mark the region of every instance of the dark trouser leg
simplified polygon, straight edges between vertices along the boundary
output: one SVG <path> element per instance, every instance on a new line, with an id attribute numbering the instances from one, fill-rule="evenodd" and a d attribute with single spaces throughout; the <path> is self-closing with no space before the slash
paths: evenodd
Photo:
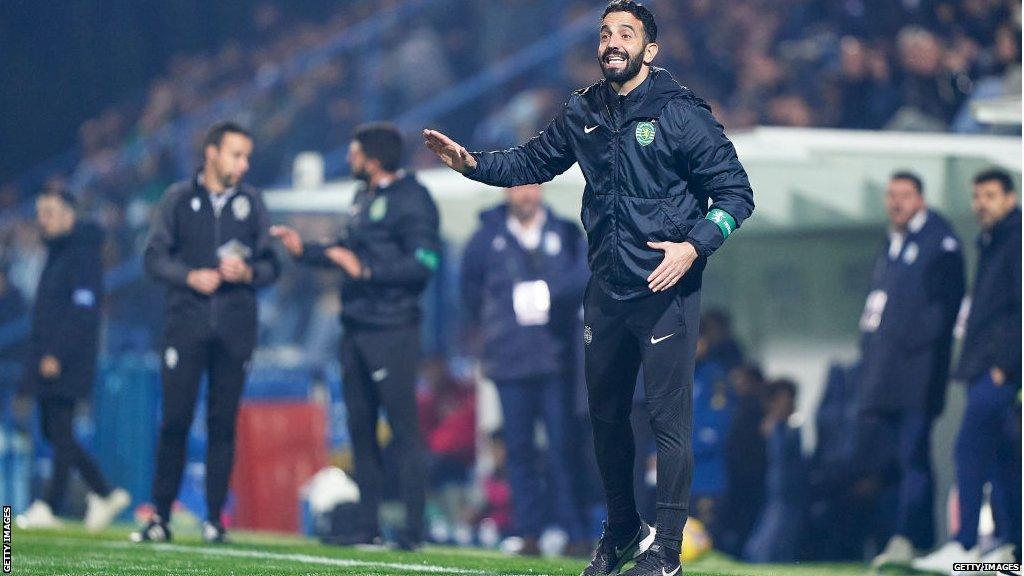
<path id="1" fill-rule="evenodd" d="M 634 392 L 633 406 L 630 418 L 638 456 L 634 465 L 634 484 L 639 513 L 644 520 L 652 525 L 656 525 L 656 504 L 657 500 L 655 487 L 649 485 L 647 481 L 650 460 L 655 451 L 655 442 L 646 405 L 642 400 L 642 391 L 639 399 Z M 642 385 L 642 369 L 638 382 Z"/>
<path id="2" fill-rule="evenodd" d="M 899 420 L 899 459 L 901 472 L 897 518 L 896 533 L 908 537 L 917 549 L 930 549 L 934 544 L 933 507 L 933 483 L 930 456 L 931 417 L 923 411 L 909 411 L 903 413 Z"/>
<path id="3" fill-rule="evenodd" d="M 956 472 L 960 503 L 960 529 L 956 538 L 967 550 L 977 545 L 979 516 L 982 504 L 984 483 L 988 481 L 995 466 L 1004 415 L 1012 404 L 1017 389 L 1012 386 L 996 386 L 986 374 L 969 385 L 967 403 L 956 445 Z"/>
<path id="4" fill-rule="evenodd" d="M 156 468 L 152 492 L 157 514 L 167 522 L 170 517 L 171 507 L 180 487 L 185 462 L 187 442 L 202 375 L 208 360 L 208 350 L 205 342 L 195 342 L 187 347 L 175 341 L 165 349 L 162 370 L 162 416 L 159 433 Z"/>
<path id="5" fill-rule="evenodd" d="M 229 350 L 221 343 L 217 342 L 211 347 L 209 359 L 210 373 L 207 406 L 207 428 L 208 442 L 206 458 L 206 488 L 208 520 L 212 522 L 220 522 L 221 513 L 226 500 L 230 477 L 234 462 L 237 416 L 246 376 L 245 365 L 248 359 Z"/>
<path id="6" fill-rule="evenodd" d="M 63 504 L 69 472 L 72 467 L 77 468 L 83 479 L 92 491 L 102 496 L 109 495 L 110 489 L 100 469 L 90 456 L 78 443 L 73 434 L 74 401 L 69 399 L 43 399 L 40 404 L 44 434 L 53 447 L 54 457 L 52 478 L 45 500 L 55 512 Z"/>
<path id="7" fill-rule="evenodd" d="M 542 514 L 544 506 L 537 451 L 534 441 L 534 428 L 541 409 L 540 400 L 542 383 L 531 378 L 496 382 L 496 387 L 500 397 L 504 425 L 503 429 L 507 455 L 508 480 L 511 491 L 515 532 L 522 537 L 538 537 L 542 526 Z"/>
<path id="8" fill-rule="evenodd" d="M 693 468 L 692 437 L 692 390 L 700 305 L 699 290 L 688 294 L 677 288 L 670 301 L 651 328 L 638 334 L 643 338 L 642 353 L 646 403 L 657 448 L 657 540 L 678 551 L 688 513 Z"/>
<path id="9" fill-rule="evenodd" d="M 415 390 L 420 355 L 419 326 L 382 331 L 374 336 L 376 341 L 372 343 L 373 354 L 368 347 L 364 358 L 370 359 L 369 370 L 373 383 L 376 387 L 393 434 L 393 442 L 399 462 L 399 478 L 402 497 L 406 510 L 406 535 L 412 542 L 421 542 L 424 536 L 424 521 L 426 468 L 423 443 L 420 433 Z"/>
<path id="10" fill-rule="evenodd" d="M 572 494 L 572 478 L 570 470 L 570 461 L 567 457 L 571 450 L 569 435 L 569 412 L 565 402 L 566 398 L 565 384 L 558 376 L 543 379 L 541 383 L 540 395 L 541 413 L 543 414 L 548 443 L 546 454 L 547 469 L 551 482 L 549 492 L 558 524 L 567 531 L 571 542 L 579 541 L 584 538 L 582 525 L 574 505 Z"/>
<path id="11" fill-rule="evenodd" d="M 634 439 L 629 419 L 637 374 L 640 364 L 640 350 L 636 340 L 625 325 L 625 305 L 608 297 L 596 281 L 591 280 L 584 303 L 585 343 L 585 370 L 596 460 L 604 488 L 608 510 L 609 530 L 618 537 L 628 537 L 634 534 L 639 524 L 639 516 L 636 509 L 632 474 L 635 455 Z"/>
<path id="12" fill-rule="evenodd" d="M 1012 406 L 1006 411 L 1001 428 L 1001 441 L 997 449 L 992 495 L 997 532 L 1004 542 L 1015 544 L 1019 552 L 1021 548 L 1021 491 L 1022 483 L 1021 472 L 1022 468 L 1021 419 L 1020 408 Z M 1013 386 L 1008 383 L 1003 386 Z"/>
<path id="13" fill-rule="evenodd" d="M 360 522 L 362 530 L 372 537 L 379 533 L 378 506 L 383 475 L 380 448 L 377 442 L 376 431 L 379 407 L 379 399 L 370 377 L 369 370 L 355 341 L 358 335 L 347 331 L 342 340 L 341 360 L 343 373 L 342 392 L 347 412 L 347 423 L 353 447 L 355 478 L 360 490 Z"/>

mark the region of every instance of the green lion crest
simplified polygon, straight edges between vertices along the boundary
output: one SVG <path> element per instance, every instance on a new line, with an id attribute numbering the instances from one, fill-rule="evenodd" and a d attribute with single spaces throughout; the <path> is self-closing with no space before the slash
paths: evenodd
<path id="1" fill-rule="evenodd" d="M 647 121 L 637 123 L 635 131 L 635 136 L 638 143 L 642 146 L 648 146 L 655 140 L 656 130 L 654 123 Z"/>

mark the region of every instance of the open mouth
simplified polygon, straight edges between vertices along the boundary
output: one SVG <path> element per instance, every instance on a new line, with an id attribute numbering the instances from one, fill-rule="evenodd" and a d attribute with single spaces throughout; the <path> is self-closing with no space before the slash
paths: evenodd
<path id="1" fill-rule="evenodd" d="M 604 56 L 603 61 L 606 65 L 613 66 L 622 66 L 626 65 L 627 59 L 626 55 L 618 53 L 611 53 Z"/>

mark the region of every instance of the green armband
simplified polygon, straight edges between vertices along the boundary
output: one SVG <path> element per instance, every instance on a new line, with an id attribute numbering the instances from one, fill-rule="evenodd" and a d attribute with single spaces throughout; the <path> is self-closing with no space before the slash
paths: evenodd
<path id="1" fill-rule="evenodd" d="M 417 248 L 414 254 L 416 260 L 430 271 L 436 271 L 438 267 L 440 258 L 437 252 L 423 248 Z"/>
<path id="2" fill-rule="evenodd" d="M 720 209 L 716 208 L 713 209 L 707 214 L 705 219 L 714 223 L 718 226 L 722 233 L 724 238 L 728 238 L 729 236 L 736 227 L 735 219 L 728 213 Z"/>

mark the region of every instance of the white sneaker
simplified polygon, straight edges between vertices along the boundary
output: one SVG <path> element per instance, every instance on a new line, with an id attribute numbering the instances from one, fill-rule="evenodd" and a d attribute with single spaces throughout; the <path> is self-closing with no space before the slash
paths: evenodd
<path id="1" fill-rule="evenodd" d="M 87 494 L 87 508 L 84 522 L 86 529 L 92 532 L 96 532 L 105 529 L 131 502 L 131 497 L 124 489 L 118 488 L 111 491 L 105 498 L 94 493 Z"/>
<path id="2" fill-rule="evenodd" d="M 25 512 L 16 518 L 16 525 L 22 529 L 51 529 L 63 527 L 63 523 L 54 515 L 50 506 L 46 502 L 39 500 L 35 500 Z"/>
<path id="3" fill-rule="evenodd" d="M 906 537 L 899 535 L 895 535 L 889 541 L 883 552 L 876 556 L 872 562 L 872 567 L 876 569 L 886 566 L 907 566 L 912 562 L 915 556 L 913 545 Z"/>
<path id="4" fill-rule="evenodd" d="M 930 554 L 912 561 L 911 566 L 916 570 L 946 575 L 950 574 L 954 563 L 963 562 L 977 562 L 981 559 L 977 549 L 967 550 L 957 541 L 952 540 Z"/>

